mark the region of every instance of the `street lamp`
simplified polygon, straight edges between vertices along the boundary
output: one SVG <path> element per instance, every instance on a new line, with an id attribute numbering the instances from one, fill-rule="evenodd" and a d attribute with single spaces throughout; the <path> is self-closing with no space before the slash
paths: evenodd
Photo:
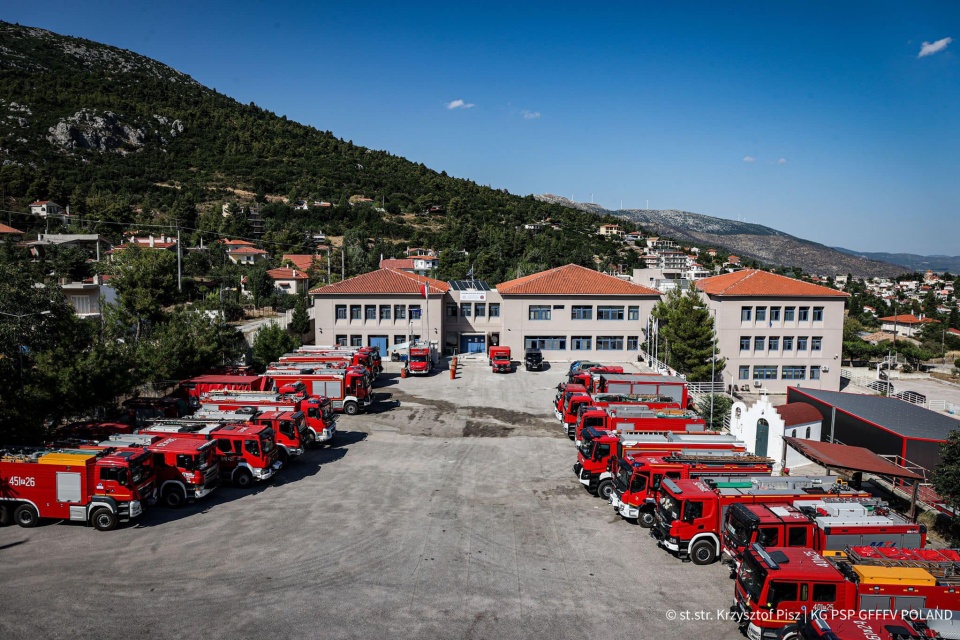
<path id="1" fill-rule="evenodd" d="M 11 317 L 16 319 L 17 323 L 18 340 L 19 371 L 21 386 L 21 400 L 24 393 L 23 362 L 23 345 L 19 343 L 22 342 L 22 332 L 20 326 L 20 320 L 27 317 L 45 315 L 49 315 L 52 311 L 47 310 L 45 311 L 23 314 L 15 314 L 4 312 L 0 312 L 0 315 Z"/>
<path id="2" fill-rule="evenodd" d="M 710 426 L 713 427 L 714 400 L 716 375 L 715 371 L 716 367 L 716 350 L 717 338 L 716 315 L 716 309 L 710 309 L 711 313 L 714 317 L 714 321 L 712 329 L 713 337 L 712 364 L 710 403 Z"/>

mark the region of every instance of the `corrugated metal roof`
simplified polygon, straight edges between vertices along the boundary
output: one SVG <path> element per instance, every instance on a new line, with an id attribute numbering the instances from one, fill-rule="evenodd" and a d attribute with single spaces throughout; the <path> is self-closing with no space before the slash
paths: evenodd
<path id="1" fill-rule="evenodd" d="M 960 421 L 943 414 L 894 398 L 791 387 L 791 391 L 806 395 L 909 438 L 926 438 L 936 440 L 945 440 L 951 431 L 960 429 Z"/>
<path id="2" fill-rule="evenodd" d="M 780 415 L 784 422 L 785 427 L 790 427 L 817 422 L 822 422 L 822 416 L 819 411 L 809 404 L 801 402 L 795 402 L 775 407 L 776 412 Z"/>
<path id="3" fill-rule="evenodd" d="M 815 441 L 789 437 L 784 437 L 785 442 L 806 457 L 823 466 L 838 469 L 846 469 L 903 478 L 922 480 L 922 476 L 890 462 L 866 448 L 826 442 Z"/>

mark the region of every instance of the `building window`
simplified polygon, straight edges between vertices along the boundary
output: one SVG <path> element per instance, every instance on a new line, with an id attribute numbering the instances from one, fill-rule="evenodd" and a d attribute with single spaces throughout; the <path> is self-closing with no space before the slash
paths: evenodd
<path id="1" fill-rule="evenodd" d="M 409 316 L 410 320 L 417 320 L 421 319 L 421 307 L 418 303 L 418 305 L 409 305 Z"/>
<path id="2" fill-rule="evenodd" d="M 767 311 L 766 307 L 757 307 L 755 311 L 755 320 L 758 322 L 766 321 L 766 311 Z"/>
<path id="3" fill-rule="evenodd" d="M 824 307 L 813 307 L 813 318 L 812 316 L 814 322 L 823 322 L 823 315 Z"/>
<path id="4" fill-rule="evenodd" d="M 821 380 L 821 366 L 815 365 L 810 367 L 810 380 Z"/>
<path id="5" fill-rule="evenodd" d="M 597 342 L 597 350 L 623 350 L 623 337 L 619 336 L 597 336 L 596 340 Z"/>
<path id="6" fill-rule="evenodd" d="M 348 342 L 348 335 L 336 335 L 335 341 L 336 345 L 341 346 L 347 346 Z"/>
<path id="7" fill-rule="evenodd" d="M 476 303 L 474 306 L 474 314 L 476 318 L 486 317 L 486 303 Z"/>
<path id="8" fill-rule="evenodd" d="M 755 366 L 753 370 L 753 380 L 775 380 L 777 377 L 777 366 Z"/>
<path id="9" fill-rule="evenodd" d="M 806 351 L 808 344 L 808 337 L 797 337 L 797 351 Z"/>
<path id="10" fill-rule="evenodd" d="M 768 340 L 768 351 L 779 351 L 779 337 L 770 337 Z"/>
<path id="11" fill-rule="evenodd" d="M 806 439 L 810 439 L 811 435 L 811 427 L 809 426 L 805 429 Z"/>
<path id="12" fill-rule="evenodd" d="M 597 320 L 624 320 L 624 306 L 597 306 Z"/>
<path id="13" fill-rule="evenodd" d="M 362 320 L 362 310 L 360 305 L 350 305 L 350 320 Z"/>
<path id="14" fill-rule="evenodd" d="M 784 322 L 793 322 L 795 318 L 795 307 L 784 307 Z"/>
<path id="15" fill-rule="evenodd" d="M 822 347 L 822 337 L 813 337 L 811 340 L 811 351 L 821 351 Z"/>
<path id="16" fill-rule="evenodd" d="M 593 306 L 576 305 L 571 306 L 571 320 L 593 320 Z"/>
<path id="17" fill-rule="evenodd" d="M 350 338 L 350 345 L 355 347 L 359 347 L 363 346 L 362 336 L 352 335 Z"/>
<path id="18" fill-rule="evenodd" d="M 446 317 L 457 317 L 457 304 L 446 304 Z"/>
<path id="19" fill-rule="evenodd" d="M 465 303 L 460 305 L 460 312 L 462 317 L 471 317 L 472 309 L 472 303 Z"/>
<path id="20" fill-rule="evenodd" d="M 379 309 L 380 315 L 380 320 L 387 320 L 387 321 L 391 320 L 391 305 L 381 305 Z"/>
<path id="21" fill-rule="evenodd" d="M 566 337 L 546 337 L 532 336 L 525 338 L 525 349 L 538 348 L 541 350 L 566 350 Z"/>
<path id="22" fill-rule="evenodd" d="M 407 336 L 405 335 L 394 335 L 394 340 L 393 342 L 394 346 L 401 344 L 403 344 L 407 342 Z"/>
<path id="23" fill-rule="evenodd" d="M 627 336 L 627 350 L 635 351 L 639 350 L 639 336 Z"/>
<path id="24" fill-rule="evenodd" d="M 335 305 L 335 320 L 347 320 L 347 305 Z"/>
<path id="25" fill-rule="evenodd" d="M 750 337 L 740 337 L 740 351 L 749 351 L 750 349 L 751 340 Z"/>
<path id="26" fill-rule="evenodd" d="M 752 315 L 752 307 L 741 307 L 741 322 L 750 322 Z"/>
<path id="27" fill-rule="evenodd" d="M 740 365 L 739 368 L 739 380 L 749 380 L 750 372 L 750 367 L 747 365 Z"/>
<path id="28" fill-rule="evenodd" d="M 406 307 L 403 305 L 394 305 L 394 316 L 395 320 L 406 320 Z"/>
<path id="29" fill-rule="evenodd" d="M 550 320 L 552 313 L 551 307 L 548 305 L 530 305 L 528 309 L 528 320 Z"/>
<path id="30" fill-rule="evenodd" d="M 805 322 L 809 320 L 809 307 L 799 307 L 798 312 L 798 321 Z"/>
<path id="31" fill-rule="evenodd" d="M 754 351 L 763 351 L 765 344 L 765 339 L 762 337 L 754 337 Z"/>
<path id="32" fill-rule="evenodd" d="M 553 308 L 555 310 L 561 310 L 565 309 L 565 305 L 553 305 L 552 309 Z"/>
<path id="33" fill-rule="evenodd" d="M 780 307 L 770 307 L 770 322 L 780 322 L 780 314 L 781 310 Z"/>
<path id="34" fill-rule="evenodd" d="M 365 305 L 365 320 L 377 320 L 377 311 L 375 305 Z"/>
<path id="35" fill-rule="evenodd" d="M 781 379 L 788 380 L 806 380 L 806 367 L 802 366 L 784 366 L 782 370 L 782 375 Z"/>
<path id="36" fill-rule="evenodd" d="M 490 303 L 490 318 L 496 318 L 500 317 L 500 303 Z"/>
<path id="37" fill-rule="evenodd" d="M 793 347 L 794 337 L 783 337 L 783 351 L 792 351 Z"/>
<path id="38" fill-rule="evenodd" d="M 634 321 L 639 320 L 639 306 L 628 306 L 628 320 Z"/>
<path id="39" fill-rule="evenodd" d="M 572 350 L 592 350 L 592 338 L 588 336 L 574 336 L 571 338 Z"/>

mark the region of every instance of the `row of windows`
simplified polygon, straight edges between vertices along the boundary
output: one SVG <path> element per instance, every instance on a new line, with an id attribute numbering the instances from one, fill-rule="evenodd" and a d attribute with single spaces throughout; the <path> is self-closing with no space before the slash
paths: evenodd
<path id="1" fill-rule="evenodd" d="M 639 320 L 639 306 L 623 306 L 597 305 L 596 310 L 596 320 L 624 320 L 625 316 L 629 320 Z M 529 305 L 528 310 L 528 320 L 551 320 L 553 312 L 565 309 L 565 305 Z M 594 307 L 590 305 L 572 305 L 570 317 L 573 320 L 594 320 Z"/>
<path id="2" fill-rule="evenodd" d="M 500 318 L 500 303 L 492 303 L 461 303 L 459 306 L 459 315 L 466 318 L 470 317 L 481 318 L 487 317 L 489 311 L 489 318 Z M 446 313 L 447 317 L 457 317 L 458 313 L 458 304 L 446 304 Z"/>
<path id="3" fill-rule="evenodd" d="M 639 346 L 639 336 L 595 336 L 573 336 L 569 338 L 570 350 L 577 351 L 593 350 L 594 339 L 597 351 L 623 351 L 626 344 L 626 350 L 637 351 Z M 542 350 L 567 350 L 568 340 L 566 336 L 527 336 L 525 340 L 525 348 L 538 348 Z"/>
<path id="4" fill-rule="evenodd" d="M 339 346 L 347 346 L 358 347 L 363 346 L 363 335 L 349 335 L 342 334 L 336 335 L 335 342 Z M 420 334 L 414 334 L 410 336 L 404 335 L 393 335 L 393 345 L 406 343 L 408 340 L 415 341 L 420 339 Z"/>
<path id="5" fill-rule="evenodd" d="M 774 380 L 778 379 L 778 369 L 780 369 L 780 374 L 779 379 L 784 380 L 803 380 L 807 379 L 807 367 L 803 366 L 798 366 L 786 365 L 782 367 L 774 366 L 753 366 L 752 379 L 757 380 Z M 747 380 L 751 379 L 751 367 L 747 365 L 741 365 L 739 368 L 739 380 Z M 821 377 L 821 367 L 818 365 L 813 365 L 809 367 L 809 379 L 818 381 Z"/>
<path id="6" fill-rule="evenodd" d="M 758 322 L 781 322 L 781 307 L 773 307 L 759 306 L 755 307 L 743 306 L 741 310 L 741 322 L 748 322 L 754 320 Z M 811 320 L 811 307 L 794 307 L 782 307 L 783 322 L 790 322 L 797 321 L 803 322 Z M 824 307 L 812 307 L 812 321 L 817 322 L 823 321 Z"/>
<path id="7" fill-rule="evenodd" d="M 349 315 L 349 320 L 392 320 L 420 319 L 422 311 L 420 305 L 391 305 L 349 305 L 349 310 L 347 305 L 335 305 L 335 320 L 347 320 Z"/>
<path id="8" fill-rule="evenodd" d="M 822 337 L 816 336 L 811 338 L 806 336 L 796 337 L 791 336 L 779 337 L 769 337 L 757 336 L 752 338 L 748 336 L 742 336 L 740 339 L 740 351 L 750 351 L 752 346 L 753 351 L 793 351 L 796 344 L 796 351 L 807 351 L 808 347 L 812 351 L 820 351 L 822 348 Z"/>

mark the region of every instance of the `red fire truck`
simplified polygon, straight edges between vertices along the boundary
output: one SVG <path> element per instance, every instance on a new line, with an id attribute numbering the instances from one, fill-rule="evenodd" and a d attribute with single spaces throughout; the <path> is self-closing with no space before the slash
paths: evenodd
<path id="1" fill-rule="evenodd" d="M 342 372 L 327 372 L 310 367 L 297 367 L 295 368 L 272 368 L 267 370 L 266 375 L 272 377 L 278 385 L 294 382 L 302 382 L 310 395 L 327 397 L 331 400 L 333 409 L 353 416 L 372 405 L 373 397 L 370 380 L 365 376 L 365 370 L 351 367 Z"/>
<path id="2" fill-rule="evenodd" d="M 958 636 L 954 635 L 946 636 L 939 634 L 936 626 L 944 621 L 953 626 L 953 612 L 936 612 L 950 615 L 931 615 L 925 620 L 912 619 L 916 615 L 880 611 L 844 612 L 820 609 L 783 629 L 778 637 L 784 640 L 942 640 Z M 921 612 L 921 617 L 927 617 Z"/>
<path id="3" fill-rule="evenodd" d="M 113 530 L 119 522 L 125 522 L 141 516 L 145 503 L 156 498 L 156 480 L 152 456 L 143 450 L 121 450 L 116 447 L 97 451 L 86 450 L 42 451 L 27 453 L 3 452 L 0 456 L 0 521 L 6 523 L 12 520 L 22 527 L 34 527 L 43 518 L 84 522 L 101 531 Z"/>
<path id="4" fill-rule="evenodd" d="M 212 391 L 225 390 L 242 390 L 261 391 L 273 388 L 273 382 L 266 376 L 232 375 L 204 375 L 182 381 L 179 388 L 180 393 L 190 402 L 191 406 L 197 407 L 200 397 Z"/>
<path id="5" fill-rule="evenodd" d="M 842 555 L 846 547 L 868 545 L 889 547 L 922 548 L 926 545 L 926 527 L 908 522 L 890 511 L 887 504 L 879 500 L 852 503 L 825 503 L 821 501 L 795 501 L 791 504 L 735 504 L 728 509 L 722 532 L 722 551 L 724 559 L 738 569 L 744 548 L 757 541 L 764 546 L 809 548 L 825 556 Z"/>
<path id="6" fill-rule="evenodd" d="M 630 453 L 618 458 L 610 494 L 608 498 L 615 511 L 628 520 L 636 520 L 643 528 L 651 528 L 655 523 L 655 507 L 663 479 L 679 480 L 705 476 L 724 477 L 769 476 L 773 469 L 773 460 L 743 452 L 737 452 L 721 449 L 687 449 L 662 455 L 652 455 L 645 453 Z"/>
<path id="7" fill-rule="evenodd" d="M 343 345 L 303 345 L 297 349 L 297 353 L 316 353 L 320 352 L 348 354 L 351 355 L 358 354 L 356 364 L 362 365 L 372 370 L 377 375 L 382 372 L 382 357 L 378 347 L 373 346 L 357 347 L 351 347 Z"/>
<path id="8" fill-rule="evenodd" d="M 201 398 L 201 409 L 221 411 L 234 411 L 249 407 L 264 411 L 286 411 L 303 412 L 305 416 L 305 428 L 302 433 L 303 447 L 309 447 L 315 444 L 330 443 L 336 434 L 336 416 L 333 411 L 331 400 L 327 397 L 307 396 L 300 394 L 292 394 L 226 391 L 211 393 Z M 296 387 L 303 388 L 302 383 L 297 383 Z"/>
<path id="9" fill-rule="evenodd" d="M 489 363 L 494 373 L 503 372 L 509 373 L 513 371 L 513 367 L 511 357 L 511 349 L 507 346 L 491 346 L 489 350 Z"/>
<path id="10" fill-rule="evenodd" d="M 281 356 L 278 363 L 270 363 L 270 368 L 275 369 L 287 368 L 310 367 L 318 372 L 337 373 L 347 369 L 362 371 L 372 385 L 378 375 L 375 369 L 369 366 L 370 360 L 369 355 L 358 352 L 328 352 L 312 351 L 310 352 L 297 352 Z"/>
<path id="11" fill-rule="evenodd" d="M 432 349 L 427 346 L 420 345 L 409 347 L 408 354 L 407 370 L 410 374 L 417 375 L 427 375 L 433 370 L 434 366 Z"/>
<path id="12" fill-rule="evenodd" d="M 616 366 L 605 365 L 601 366 L 595 366 L 575 371 L 568 372 L 568 383 L 573 383 L 582 384 L 592 393 L 596 391 L 596 385 L 599 380 L 601 374 L 622 374 L 624 371 L 622 366 Z"/>
<path id="13" fill-rule="evenodd" d="M 638 401 L 660 403 L 675 403 L 682 408 L 687 408 L 689 400 L 686 380 L 676 377 L 665 376 L 657 374 L 635 373 L 626 373 L 622 374 L 601 374 L 600 379 L 596 384 L 596 393 L 615 393 L 633 396 L 637 396 Z"/>
<path id="14" fill-rule="evenodd" d="M 785 477 L 761 477 L 734 479 L 715 479 L 704 477 L 699 479 L 675 480 L 666 479 L 662 481 L 656 514 L 656 524 L 651 530 L 659 545 L 683 559 L 691 559 L 696 565 L 712 564 L 721 553 L 720 533 L 727 509 L 736 503 L 781 503 L 804 499 L 819 499 L 825 502 L 848 501 L 870 498 L 869 493 L 852 490 L 835 476 L 789 476 Z"/>
<path id="15" fill-rule="evenodd" d="M 666 430 L 675 431 L 701 431 L 705 429 L 706 422 L 694 412 L 675 408 L 666 408 L 627 402 L 612 402 L 613 398 L 622 398 L 622 396 L 607 396 L 607 400 L 612 401 L 598 407 L 581 404 L 573 423 L 566 422 L 567 415 L 564 416 L 568 436 L 574 439 L 578 447 L 582 437 L 583 428 L 591 427 L 598 431 L 647 431 L 651 420 L 673 420 L 684 423 L 684 428 L 672 427 Z M 570 405 L 583 400 L 579 396 L 571 399 Z"/>
<path id="16" fill-rule="evenodd" d="M 154 457 L 160 500 L 169 507 L 178 508 L 187 502 L 202 498 L 213 492 L 220 484 L 220 471 L 213 441 L 203 441 L 190 438 L 166 437 L 141 434 L 113 435 L 109 440 L 101 442 L 100 446 L 144 447 Z"/>
<path id="17" fill-rule="evenodd" d="M 240 487 L 249 487 L 255 480 L 264 481 L 272 477 L 282 466 L 278 459 L 274 430 L 270 426 L 247 424 L 211 424 L 164 421 L 141 429 L 139 433 L 167 437 L 190 438 L 215 441 L 221 475 Z"/>
<path id="18" fill-rule="evenodd" d="M 737 575 L 733 613 L 750 640 L 770 640 L 781 637 L 804 612 L 826 609 L 856 617 L 858 612 L 909 612 L 924 609 L 956 609 L 960 600 L 960 579 L 943 568 L 960 560 L 956 550 L 929 550 L 895 549 L 901 559 L 873 558 L 865 561 L 865 554 L 876 553 L 873 547 L 851 547 L 846 562 L 835 564 L 812 550 L 789 547 L 765 548 L 755 543 L 745 550 L 741 567 Z"/>
<path id="19" fill-rule="evenodd" d="M 261 408 L 246 406 L 235 411 L 219 411 L 202 408 L 192 416 L 179 421 L 188 423 L 201 422 L 207 424 L 215 422 L 222 424 L 231 424 L 251 423 L 269 426 L 273 429 L 278 450 L 278 458 L 282 464 L 287 464 L 289 460 L 302 455 L 305 449 L 305 441 L 302 434 L 305 430 L 305 418 L 303 412 L 269 410 L 265 411 Z"/>

